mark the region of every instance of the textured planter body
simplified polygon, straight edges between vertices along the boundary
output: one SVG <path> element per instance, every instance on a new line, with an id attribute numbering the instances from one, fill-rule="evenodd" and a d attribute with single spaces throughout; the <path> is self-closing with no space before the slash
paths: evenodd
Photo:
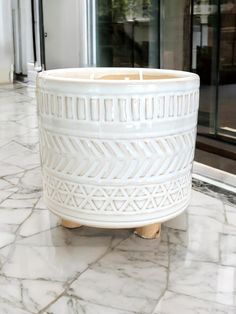
<path id="1" fill-rule="evenodd" d="M 199 79 L 197 75 L 187 72 L 147 69 L 98 68 L 70 69 L 46 71 L 39 75 L 37 85 L 37 92 L 40 132 L 40 146 L 43 176 L 44 200 L 49 209 L 65 219 L 91 226 L 113 228 L 142 226 L 171 219 L 185 210 L 189 203 L 191 190 L 191 172 L 195 146 L 199 90 Z M 127 75 L 128 79 L 121 79 Z"/>

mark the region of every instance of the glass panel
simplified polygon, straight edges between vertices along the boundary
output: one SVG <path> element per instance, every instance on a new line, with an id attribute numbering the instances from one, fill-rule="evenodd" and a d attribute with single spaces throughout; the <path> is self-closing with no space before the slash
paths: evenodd
<path id="1" fill-rule="evenodd" d="M 97 0 L 97 66 L 134 67 L 159 67 L 159 19 L 158 0 Z"/>
<path id="2" fill-rule="evenodd" d="M 191 53 L 190 45 L 191 39 L 191 0 L 162 0 L 161 3 L 161 67 L 167 69 L 185 70 L 189 71 L 190 67 Z"/>
<path id="3" fill-rule="evenodd" d="M 219 77 L 220 81 L 219 90 L 218 113 L 218 133 L 236 138 L 236 0 L 228 0 L 226 1 L 221 1 L 221 5 L 220 10 L 221 10 L 220 33 L 220 56 Z"/>
<path id="4" fill-rule="evenodd" d="M 205 0 L 194 0 L 193 13 L 192 55 L 192 71 L 196 72 L 200 77 L 201 80 L 200 97 L 199 118 L 198 133 L 215 134 L 216 103 L 217 91 L 217 80 L 218 54 L 217 56 L 218 47 L 217 28 L 218 18 L 217 1 Z"/>

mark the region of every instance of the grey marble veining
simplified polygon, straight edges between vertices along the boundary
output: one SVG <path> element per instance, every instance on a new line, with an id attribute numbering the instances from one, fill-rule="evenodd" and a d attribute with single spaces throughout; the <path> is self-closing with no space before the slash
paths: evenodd
<path id="1" fill-rule="evenodd" d="M 236 216 L 235 195 L 201 182 L 194 180 L 191 204 L 187 211 L 184 223 L 177 231 L 171 222 L 162 228 L 161 240 L 143 240 L 133 235 L 131 230 L 108 230 L 84 227 L 73 230 L 68 230 L 61 227 L 59 218 L 48 211 L 43 202 L 38 143 L 37 114 L 34 88 L 18 83 L 17 84 L 0 86 L 0 314 L 129 314 L 214 314 L 236 314 Z"/>
<path id="2" fill-rule="evenodd" d="M 178 313 L 185 314 L 200 314 L 198 313 L 205 314 L 235 314 L 235 308 L 230 306 L 224 305 L 214 302 L 210 302 L 186 295 L 173 292 L 167 290 L 164 295 L 160 301 L 152 314 L 174 314 Z"/>
<path id="3" fill-rule="evenodd" d="M 56 314 L 60 313 L 77 314 L 83 313 L 90 314 L 130 314 L 134 313 L 133 314 L 137 313 L 137 312 L 121 310 L 118 309 L 89 302 L 73 297 L 65 296 L 63 296 L 59 299 L 46 310 L 43 314 Z"/>
<path id="4" fill-rule="evenodd" d="M 199 191 L 207 195 L 211 196 L 216 197 L 222 200 L 230 205 L 236 205 L 236 197 L 235 193 L 231 192 L 232 191 L 227 191 L 219 187 L 211 185 L 211 184 L 200 181 L 196 179 L 193 179 L 193 186 L 194 190 Z"/>
<path id="5" fill-rule="evenodd" d="M 236 306 L 236 288 L 235 284 L 236 280 L 236 268 L 229 266 L 223 266 L 216 263 L 204 262 L 197 262 L 189 260 L 183 262 L 183 261 L 184 251 L 182 253 L 170 260 L 171 266 L 169 276 L 169 283 L 168 288 L 172 291 L 184 294 L 208 301 L 217 302 L 225 305 Z"/>
<path id="6" fill-rule="evenodd" d="M 222 234 L 220 240 L 220 254 L 221 262 L 223 265 L 234 266 L 236 265 L 236 235 Z"/>
<path id="7" fill-rule="evenodd" d="M 99 304 L 105 306 L 110 306 L 122 310 L 133 311 L 139 313 L 150 313 L 157 301 L 163 293 L 166 287 L 167 282 L 168 258 L 168 248 L 166 243 L 160 243 L 157 241 L 149 241 L 154 243 L 145 245 L 146 240 L 132 237 L 124 241 L 107 254 L 84 273 L 72 284 L 68 292 L 72 296 L 76 296 L 88 302 Z"/>

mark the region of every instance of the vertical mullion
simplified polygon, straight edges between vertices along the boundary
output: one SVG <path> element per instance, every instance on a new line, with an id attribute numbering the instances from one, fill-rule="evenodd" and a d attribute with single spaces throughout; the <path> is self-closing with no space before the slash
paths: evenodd
<path id="1" fill-rule="evenodd" d="M 221 30 L 221 2 L 220 0 L 216 0 L 217 2 L 217 17 L 216 36 L 216 57 L 215 68 L 216 66 L 215 81 L 216 86 L 215 95 L 215 101 L 214 120 L 214 135 L 217 136 L 218 134 L 219 126 L 218 128 L 219 122 L 219 115 L 218 117 L 219 111 L 219 90 L 220 70 L 220 50 Z"/>

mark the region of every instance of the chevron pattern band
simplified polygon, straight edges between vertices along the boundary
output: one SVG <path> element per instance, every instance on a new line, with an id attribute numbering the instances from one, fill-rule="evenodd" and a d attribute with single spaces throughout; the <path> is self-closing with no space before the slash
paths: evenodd
<path id="1" fill-rule="evenodd" d="M 98 94 L 86 93 L 86 84 L 79 86 L 79 93 L 67 93 L 66 88 L 59 92 L 59 87 L 47 88 L 41 83 L 37 90 L 37 94 L 40 131 L 40 148 L 43 176 L 44 195 L 47 206 L 53 211 L 63 216 L 70 215 L 76 222 L 85 221 L 90 225 L 103 226 L 99 221 L 109 219 L 108 227 L 124 227 L 119 217 L 124 217 L 129 222 L 136 221 L 136 225 L 140 225 L 145 214 L 149 214 L 153 222 L 157 222 L 166 215 L 169 217 L 185 209 L 190 199 L 191 185 L 191 172 L 194 155 L 199 94 L 197 83 L 192 83 L 183 91 L 180 86 L 179 90 L 163 92 L 157 89 L 155 93 L 147 93 L 143 90 L 138 94 L 116 94 L 111 90 L 107 92 L 105 84 L 101 89 Z"/>

